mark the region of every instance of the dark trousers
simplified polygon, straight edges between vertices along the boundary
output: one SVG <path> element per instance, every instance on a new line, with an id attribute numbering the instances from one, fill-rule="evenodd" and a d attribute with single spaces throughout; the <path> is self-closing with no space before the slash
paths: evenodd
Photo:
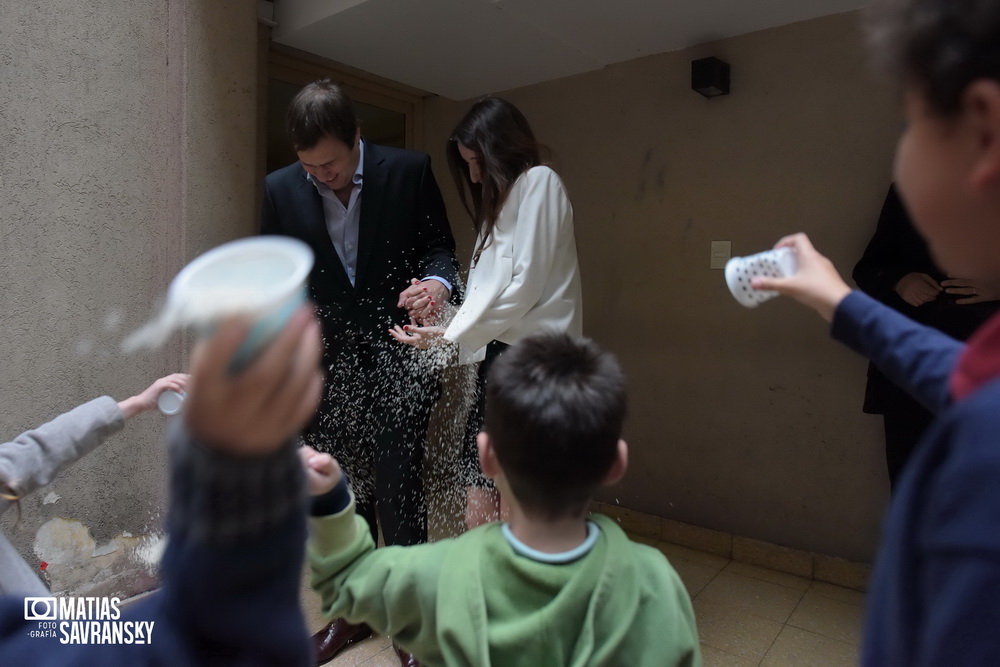
<path id="1" fill-rule="evenodd" d="M 886 378 L 871 362 L 868 371 L 868 380 L 865 391 L 864 412 L 871 414 L 881 414 L 883 419 L 886 465 L 891 488 L 895 488 L 899 478 L 908 460 L 919 443 L 924 433 L 933 420 L 933 415 L 909 394 Z"/>
<path id="2" fill-rule="evenodd" d="M 327 378 L 324 397 L 315 420 L 303 436 L 306 443 L 337 458 L 347 476 L 356 501 L 356 510 L 367 522 L 377 543 L 379 519 L 385 545 L 409 545 L 427 542 L 427 521 L 422 472 L 426 436 L 430 414 L 440 393 L 440 373 L 420 351 L 387 338 L 387 341 L 343 346 L 327 358 Z"/>
<path id="3" fill-rule="evenodd" d="M 483 475 L 478 457 L 477 436 L 483 429 L 485 418 L 486 390 L 490 368 L 503 352 L 509 348 L 508 344 L 494 340 L 487 345 L 486 356 L 479 366 L 477 376 L 476 393 L 469 410 L 466 425 L 462 456 L 462 473 L 466 486 L 493 488 L 493 482 Z"/>
<path id="4" fill-rule="evenodd" d="M 908 396 L 896 397 L 886 408 L 883 414 L 886 460 L 891 487 L 894 488 L 906 464 L 926 430 L 933 420 L 933 415 L 920 404 Z"/>

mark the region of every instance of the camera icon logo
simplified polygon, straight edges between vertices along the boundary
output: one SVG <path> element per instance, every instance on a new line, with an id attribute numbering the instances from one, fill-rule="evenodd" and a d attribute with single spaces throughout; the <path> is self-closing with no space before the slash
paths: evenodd
<path id="1" fill-rule="evenodd" d="M 56 620 L 58 616 L 58 609 L 56 597 L 24 597 L 24 619 L 27 621 L 43 621 Z"/>

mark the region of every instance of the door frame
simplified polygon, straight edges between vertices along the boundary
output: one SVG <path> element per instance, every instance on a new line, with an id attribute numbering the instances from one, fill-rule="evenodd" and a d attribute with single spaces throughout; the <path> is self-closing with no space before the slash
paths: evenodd
<path id="1" fill-rule="evenodd" d="M 430 94 L 312 54 L 271 41 L 268 51 L 266 79 L 274 79 L 300 86 L 322 78 L 330 78 L 340 84 L 351 98 L 357 101 L 403 114 L 405 121 L 405 148 L 421 150 L 424 143 L 423 128 L 424 98 Z"/>

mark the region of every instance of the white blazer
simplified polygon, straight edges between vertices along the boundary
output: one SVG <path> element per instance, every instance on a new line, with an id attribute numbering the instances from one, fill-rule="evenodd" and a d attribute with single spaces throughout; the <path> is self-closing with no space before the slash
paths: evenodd
<path id="1" fill-rule="evenodd" d="M 486 345 L 494 339 L 510 344 L 535 333 L 548 330 L 582 335 L 582 292 L 573 225 L 573 210 L 560 178 L 548 166 L 536 166 L 523 173 L 514 184 L 499 213 L 492 239 L 470 271 L 465 300 L 446 330 L 444 338 L 459 344 L 459 364 L 471 363 L 484 359 Z"/>

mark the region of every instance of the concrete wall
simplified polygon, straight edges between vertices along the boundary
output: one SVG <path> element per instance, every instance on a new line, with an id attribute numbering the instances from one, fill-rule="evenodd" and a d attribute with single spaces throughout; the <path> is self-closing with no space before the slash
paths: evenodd
<path id="1" fill-rule="evenodd" d="M 861 414 L 866 362 L 829 340 L 823 321 L 795 304 L 778 300 L 746 311 L 729 296 L 720 270 L 709 269 L 710 240 L 731 240 L 735 256 L 767 249 L 786 232 L 805 231 L 847 276 L 871 235 L 891 174 L 891 157 L 900 122 L 893 93 L 868 74 L 856 14 L 850 13 L 759 32 L 679 52 L 635 60 L 595 72 L 501 93 L 524 111 L 540 140 L 554 149 L 553 164 L 567 184 L 574 206 L 584 285 L 585 332 L 618 354 L 631 379 L 631 415 L 626 434 L 631 446 L 631 470 L 625 481 L 600 499 L 637 510 L 787 546 L 865 561 L 872 556 L 887 495 L 880 418 Z M 471 248 L 471 229 L 449 182 L 442 149 L 449 130 L 469 105 L 432 97 L 427 104 L 427 140 L 465 261 Z M 708 100 L 690 90 L 690 60 L 712 54 L 732 64 L 732 95 Z"/>
<path id="2" fill-rule="evenodd" d="M 183 341 L 177 336 L 165 350 L 122 357 L 116 346 L 152 313 L 174 273 L 198 252 L 252 230 L 257 211 L 254 134 L 256 130 L 256 7 L 241 0 L 190 2 L 185 0 L 77 3 L 57 0 L 47 3 L 7 3 L 0 32 L 0 219 L 3 223 L 0 355 L 5 362 L 0 394 L 0 433 L 9 438 L 105 392 L 119 400 L 138 392 L 160 375 L 184 369 Z M 128 594 L 147 589 L 152 583 L 149 553 L 159 546 L 165 498 L 164 418 L 157 413 L 138 416 L 125 430 L 57 479 L 49 489 L 22 500 L 22 521 L 11 510 L 2 525 L 30 563 L 49 562 L 47 574 L 55 591 Z"/>

